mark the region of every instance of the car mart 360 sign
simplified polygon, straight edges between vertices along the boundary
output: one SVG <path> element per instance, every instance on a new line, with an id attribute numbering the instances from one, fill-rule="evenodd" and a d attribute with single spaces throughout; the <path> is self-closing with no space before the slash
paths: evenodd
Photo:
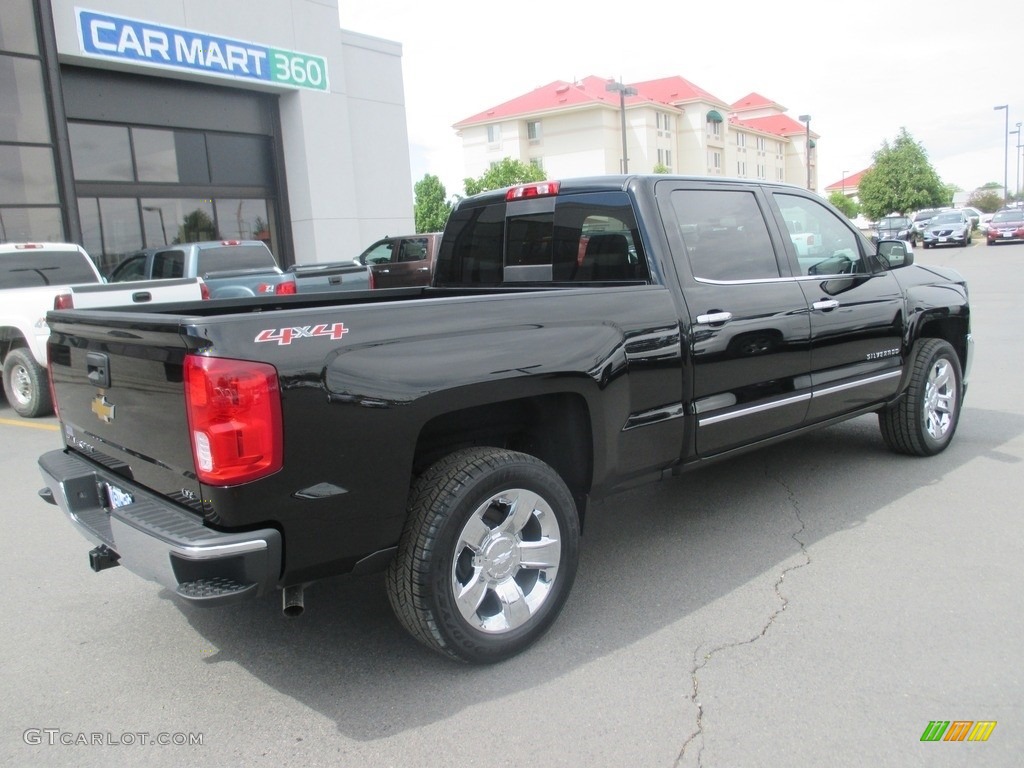
<path id="1" fill-rule="evenodd" d="M 280 49 L 253 43 L 77 8 L 76 12 L 82 52 L 90 56 L 130 62 L 146 66 L 193 72 L 284 87 L 328 91 L 327 61 L 323 57 Z"/>

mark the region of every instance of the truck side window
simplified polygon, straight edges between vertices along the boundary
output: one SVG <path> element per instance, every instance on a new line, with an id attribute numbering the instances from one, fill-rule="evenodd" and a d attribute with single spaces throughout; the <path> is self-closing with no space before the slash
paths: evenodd
<path id="1" fill-rule="evenodd" d="M 393 261 L 394 242 L 385 240 L 377 243 L 366 250 L 359 258 L 360 263 L 367 265 L 374 265 L 388 263 Z"/>
<path id="2" fill-rule="evenodd" d="M 402 241 L 399 257 L 399 262 L 404 262 L 421 261 L 427 258 L 427 238 L 411 238 Z"/>
<path id="3" fill-rule="evenodd" d="M 748 191 L 716 190 L 701 189 L 697 190 L 677 190 L 672 193 L 672 202 L 680 227 L 694 277 L 698 279 L 721 281 L 737 281 L 778 278 L 780 272 L 766 224 L 753 193 Z"/>
<path id="4" fill-rule="evenodd" d="M 117 265 L 108 278 L 109 282 L 121 282 L 141 280 L 145 279 L 145 274 L 146 258 L 145 254 L 139 254 L 131 257 Z"/>
<path id="5" fill-rule="evenodd" d="M 177 250 L 166 251 L 155 254 L 153 262 L 153 278 L 158 279 L 179 278 L 184 276 L 184 265 L 185 255 L 183 251 Z"/>
<path id="6" fill-rule="evenodd" d="M 869 271 L 864 264 L 855 234 L 837 218 L 831 210 L 813 200 L 800 196 L 775 192 L 774 197 L 785 220 L 802 275 L 851 274 Z"/>

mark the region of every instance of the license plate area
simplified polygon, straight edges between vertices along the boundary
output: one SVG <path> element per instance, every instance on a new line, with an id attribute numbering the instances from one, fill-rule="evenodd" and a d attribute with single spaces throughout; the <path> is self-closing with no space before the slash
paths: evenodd
<path id="1" fill-rule="evenodd" d="M 109 483 L 105 483 L 108 505 L 110 509 L 115 509 L 129 505 L 135 502 L 131 494 L 116 486 Z"/>

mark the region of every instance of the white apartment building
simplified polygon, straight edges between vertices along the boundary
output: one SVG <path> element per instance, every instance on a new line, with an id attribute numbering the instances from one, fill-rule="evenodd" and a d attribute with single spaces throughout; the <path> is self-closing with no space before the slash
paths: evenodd
<path id="1" fill-rule="evenodd" d="M 808 124 L 788 116 L 786 108 L 754 92 L 731 105 L 680 76 L 622 85 L 593 75 L 576 82 L 556 81 L 460 121 L 453 126 L 462 138 L 466 176 L 481 176 L 490 165 L 508 157 L 540 166 L 549 178 L 622 173 L 623 167 L 622 121 L 625 116 L 626 165 L 630 173 L 650 173 L 659 170 L 681 175 L 716 176 L 784 182 L 817 189 L 816 135 Z"/>

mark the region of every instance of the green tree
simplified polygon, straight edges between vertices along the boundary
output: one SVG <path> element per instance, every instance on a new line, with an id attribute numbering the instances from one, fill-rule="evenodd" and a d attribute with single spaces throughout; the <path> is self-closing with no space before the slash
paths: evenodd
<path id="1" fill-rule="evenodd" d="M 671 169 L 667 166 L 662 163 L 658 163 L 654 165 L 652 173 L 657 174 L 671 174 Z"/>
<path id="2" fill-rule="evenodd" d="M 856 202 L 846 195 L 841 192 L 832 192 L 828 198 L 829 202 L 850 219 L 855 218 L 860 210 L 860 206 Z"/>
<path id="3" fill-rule="evenodd" d="M 474 195 L 484 191 L 503 188 L 517 184 L 545 180 L 546 176 L 543 170 L 535 165 L 506 157 L 499 162 L 491 166 L 483 175 L 476 179 L 470 178 L 464 178 L 465 191 L 467 195 Z"/>
<path id="4" fill-rule="evenodd" d="M 196 209 L 185 215 L 176 235 L 172 240 L 173 244 L 221 239 L 211 216 L 205 211 L 201 209 Z"/>
<path id="5" fill-rule="evenodd" d="M 905 128 L 901 128 L 899 134 L 891 145 L 886 139 L 881 148 L 873 154 L 873 167 L 865 173 L 860 182 L 858 191 L 862 211 L 869 219 L 877 219 L 894 212 L 905 212 L 948 204 L 947 189 L 929 162 L 924 148 L 912 138 Z"/>
<path id="6" fill-rule="evenodd" d="M 1003 204 L 1002 191 L 1002 185 L 990 183 L 983 186 L 975 190 L 971 194 L 968 200 L 968 205 L 976 208 L 984 213 L 993 213 L 999 209 Z"/>
<path id="7" fill-rule="evenodd" d="M 415 200 L 414 205 L 414 212 L 415 228 L 417 233 L 434 232 L 443 230 L 453 205 L 447 199 L 446 189 L 437 176 L 426 174 L 414 187 Z"/>

